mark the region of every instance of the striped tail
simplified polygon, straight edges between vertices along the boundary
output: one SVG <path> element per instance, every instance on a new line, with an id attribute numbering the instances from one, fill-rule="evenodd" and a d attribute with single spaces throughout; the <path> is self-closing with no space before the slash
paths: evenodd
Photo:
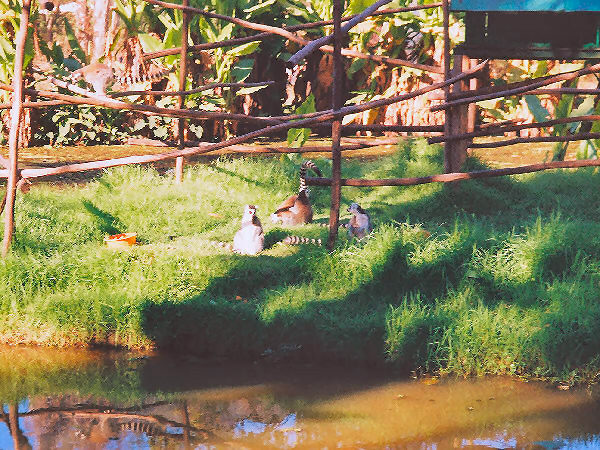
<path id="1" fill-rule="evenodd" d="M 315 163 L 310 160 L 307 160 L 302 163 L 300 170 L 300 183 L 299 192 L 306 190 L 306 182 L 305 178 L 306 178 L 307 169 L 312 169 L 318 177 L 322 177 L 322 173 Z"/>
<path id="2" fill-rule="evenodd" d="M 138 433 L 145 433 L 150 436 L 157 434 L 155 428 L 152 424 L 143 422 L 133 421 L 132 422 L 122 423 L 120 425 L 121 430 L 126 431 L 132 431 Z"/>
<path id="3" fill-rule="evenodd" d="M 308 244 L 312 245 L 321 246 L 323 241 L 320 239 L 309 238 L 298 236 L 293 235 L 289 235 L 281 242 L 288 245 L 303 245 Z"/>
<path id="4" fill-rule="evenodd" d="M 120 74 L 117 78 L 118 83 L 124 86 L 129 86 L 144 82 L 152 82 L 157 81 L 165 77 L 169 73 L 175 69 L 173 68 L 166 68 L 152 64 L 146 69 L 140 67 L 138 70 L 131 70 L 124 74 Z"/>

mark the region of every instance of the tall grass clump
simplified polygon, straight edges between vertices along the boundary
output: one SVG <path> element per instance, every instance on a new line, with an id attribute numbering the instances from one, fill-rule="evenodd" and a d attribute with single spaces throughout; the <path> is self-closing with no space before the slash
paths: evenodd
<path id="1" fill-rule="evenodd" d="M 599 175 L 595 170 L 557 171 L 498 179 L 464 181 L 453 186 L 436 184 L 399 188 L 344 188 L 342 195 L 342 222 L 349 218 L 344 208 L 355 200 L 371 213 L 375 231 L 364 241 L 351 240 L 342 227 L 337 248 L 331 253 L 316 245 L 288 246 L 280 243 L 288 233 L 326 240 L 329 199 L 329 188 L 311 188 L 316 223 L 293 229 L 271 224 L 267 217 L 285 197 L 297 191 L 300 159 L 284 157 L 224 158 L 188 167 L 182 185 L 148 167 L 128 167 L 109 170 L 91 182 L 77 186 L 42 184 L 18 198 L 14 252 L 0 264 L 0 342 L 54 345 L 107 344 L 131 348 L 155 348 L 240 358 L 275 357 L 393 365 L 406 371 L 470 374 L 501 373 L 562 378 L 575 381 L 592 379 L 598 373 L 600 324 L 600 204 Z M 423 141 L 404 141 L 394 153 L 386 157 L 344 160 L 344 177 L 397 177 L 441 173 L 442 150 Z M 256 204 L 263 223 L 267 248 L 257 256 L 240 256 L 214 245 L 211 241 L 230 241 L 237 230 L 244 204 Z M 127 231 L 137 231 L 140 244 L 127 252 L 115 252 L 103 247 L 104 235 Z M 319 158 L 316 163 L 329 174 L 330 162 Z M 469 168 L 482 168 L 481 161 L 468 160 Z"/>

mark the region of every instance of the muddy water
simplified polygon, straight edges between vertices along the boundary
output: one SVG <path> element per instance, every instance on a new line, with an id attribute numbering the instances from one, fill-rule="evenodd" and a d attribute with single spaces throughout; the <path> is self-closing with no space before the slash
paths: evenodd
<path id="1" fill-rule="evenodd" d="M 563 391 L 547 384 L 503 378 L 468 380 L 407 380 L 363 369 L 223 363 L 103 352 L 0 347 L 0 399 L 4 406 L 0 418 L 0 449 L 102 448 L 107 449 L 156 448 L 427 448 L 600 448 L 600 399 L 593 390 L 584 389 Z"/>

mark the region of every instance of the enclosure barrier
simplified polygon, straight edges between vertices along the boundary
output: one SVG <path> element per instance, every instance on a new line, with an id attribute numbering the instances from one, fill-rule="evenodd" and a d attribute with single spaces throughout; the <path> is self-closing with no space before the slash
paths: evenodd
<path id="1" fill-rule="evenodd" d="M 539 93 L 595 95 L 599 90 L 539 89 L 544 86 L 600 71 L 600 64 L 576 71 L 529 80 L 500 88 L 477 89 L 475 78 L 486 65 L 485 61 L 464 70 L 465 57 L 455 56 L 453 69 L 450 64 L 449 9 L 448 0 L 439 3 L 376 11 L 391 0 L 380 0 L 356 16 L 342 17 L 341 0 L 334 0 L 333 20 L 280 28 L 252 22 L 190 7 L 187 0 L 181 5 L 155 0 L 145 0 L 150 4 L 181 10 L 184 16 L 182 47 L 144 54 L 145 60 L 180 53 L 179 91 L 132 91 L 114 94 L 113 98 L 101 97 L 64 82 L 62 86 L 85 97 L 23 88 L 22 68 L 26 34 L 20 31 L 28 29 L 30 0 L 24 0 L 21 16 L 21 27 L 16 39 L 15 74 L 12 87 L 0 84 L 0 88 L 14 91 L 11 113 L 11 127 L 9 137 L 9 160 L 0 157 L 0 178 L 7 178 L 5 227 L 2 255 L 8 254 L 14 229 L 14 202 L 18 184 L 26 180 L 54 175 L 95 170 L 122 165 L 154 162 L 173 159 L 177 161 L 176 178 L 181 181 L 184 157 L 209 153 L 223 148 L 234 148 L 255 138 L 295 128 L 332 127 L 332 143 L 331 150 L 333 162 L 332 178 L 307 178 L 307 185 L 332 186 L 329 249 L 333 248 L 338 227 L 341 186 L 406 186 L 435 182 L 446 182 L 533 172 L 550 169 L 600 166 L 599 160 L 561 161 L 502 169 L 485 170 L 465 173 L 456 171 L 467 147 L 477 148 L 486 144 L 473 144 L 472 137 L 493 135 L 529 128 L 542 128 L 576 121 L 597 120 L 599 116 L 585 116 L 528 124 L 502 123 L 476 128 L 473 120 L 465 134 L 466 108 L 482 100 L 526 93 Z M 254 117 L 241 114 L 210 112 L 184 109 L 185 95 L 226 85 L 213 84 L 187 90 L 185 84 L 187 77 L 186 57 L 188 53 L 236 45 L 241 43 L 262 40 L 275 35 L 281 36 L 303 47 L 289 60 L 289 64 L 297 64 L 315 50 L 334 54 L 334 87 L 331 109 L 308 114 L 273 117 Z M 178 119 L 178 149 L 160 154 L 134 156 L 45 168 L 18 169 L 17 137 L 22 109 L 47 107 L 61 104 L 80 104 L 135 111 L 150 115 L 170 116 Z M 445 142 L 445 174 L 424 177 L 375 180 L 341 178 L 341 151 L 357 148 L 340 144 L 343 129 L 354 130 L 432 132 L 444 131 L 443 136 L 429 138 L 431 142 Z M 342 48 L 342 36 L 353 26 L 370 16 L 442 7 L 444 22 L 444 67 L 426 65 L 404 60 L 360 53 L 355 50 Z M 343 70 L 341 56 L 365 59 L 393 66 L 403 66 L 444 75 L 444 81 L 405 94 L 352 106 L 343 106 L 340 78 Z M 438 89 L 444 89 L 445 103 L 430 108 L 431 111 L 447 111 L 444 126 L 341 125 L 344 116 L 408 100 Z M 259 123 L 266 127 L 218 143 L 204 144 L 191 148 L 184 148 L 185 119 L 209 119 Z M 262 33 L 252 36 L 187 47 L 187 39 L 190 13 L 231 22 Z M 178 96 L 178 108 L 162 108 L 119 101 L 114 99 L 127 95 Z M 521 142 L 568 141 L 580 139 L 600 138 L 600 133 L 583 133 L 578 135 L 515 139 L 487 144 L 493 147 Z M 331 25 L 335 26 L 332 34 L 311 42 L 297 35 L 293 31 Z M 53 100 L 31 102 L 22 102 L 23 93 Z M 276 149 L 272 152 L 301 153 L 315 149 Z M 238 153 L 249 153 L 248 148 L 238 148 Z M 466 80 L 471 80 L 468 89 L 463 89 Z M 230 84 L 229 87 L 240 87 L 244 84 Z M 53 80 L 60 87 L 62 82 Z"/>

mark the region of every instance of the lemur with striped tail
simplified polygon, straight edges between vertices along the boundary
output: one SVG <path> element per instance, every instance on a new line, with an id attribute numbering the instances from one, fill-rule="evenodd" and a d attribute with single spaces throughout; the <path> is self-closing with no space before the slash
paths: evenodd
<path id="1" fill-rule="evenodd" d="M 94 62 L 72 72 L 70 79 L 74 82 L 81 80 L 92 86 L 95 92 L 102 95 L 106 95 L 107 88 L 116 83 L 123 87 L 130 86 L 138 83 L 158 81 L 166 76 L 172 69 L 163 68 L 158 66 L 152 65 L 142 71 L 138 70 L 138 73 L 134 73 L 130 70 L 127 71 L 119 70 L 112 64 L 107 64 L 98 62 Z"/>
<path id="2" fill-rule="evenodd" d="M 315 172 L 319 177 L 323 176 L 320 170 L 310 159 L 302 163 L 300 170 L 300 185 L 298 194 L 292 195 L 279 205 L 277 209 L 271 216 L 272 223 L 280 223 L 284 226 L 291 226 L 300 225 L 312 222 L 313 216 L 313 212 L 309 198 L 310 191 L 306 185 L 306 173 L 309 168 Z"/>
<path id="3" fill-rule="evenodd" d="M 264 249 L 264 232 L 260 221 L 256 214 L 256 206 L 252 205 L 246 205 L 244 211 L 241 222 L 241 227 L 234 236 L 233 244 L 221 242 L 213 242 L 213 244 L 226 248 L 236 253 L 246 255 L 255 255 Z"/>

